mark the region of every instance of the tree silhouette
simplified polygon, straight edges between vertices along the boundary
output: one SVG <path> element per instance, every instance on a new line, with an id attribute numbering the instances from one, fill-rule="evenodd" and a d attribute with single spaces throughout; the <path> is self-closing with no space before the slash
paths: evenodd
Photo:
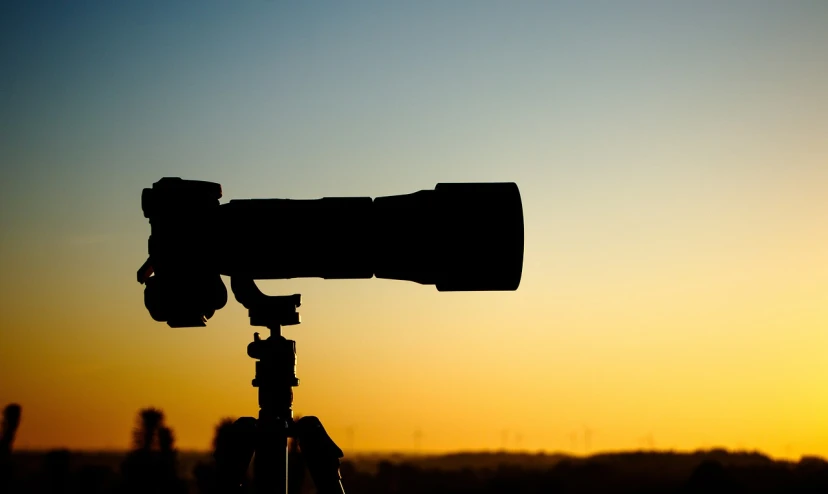
<path id="1" fill-rule="evenodd" d="M 198 492 L 202 494 L 210 494 L 218 492 L 219 488 L 217 484 L 218 480 L 216 463 L 224 460 L 223 455 L 232 455 L 235 449 L 234 438 L 234 427 L 235 419 L 231 418 L 224 418 L 216 425 L 212 442 L 212 450 L 211 461 L 207 462 L 198 462 L 193 469 L 193 474 Z"/>
<path id="2" fill-rule="evenodd" d="M 17 404 L 10 404 L 5 407 L 3 414 L 2 427 L 0 427 L 0 451 L 4 452 L 10 452 L 14 441 L 17 430 L 19 426 L 21 415 L 21 407 Z"/>
<path id="3" fill-rule="evenodd" d="M 17 404 L 10 404 L 4 408 L 2 426 L 0 426 L 0 492 L 10 492 L 13 481 L 13 468 L 11 455 L 14 441 L 21 417 L 21 407 Z"/>
<path id="4" fill-rule="evenodd" d="M 164 416 L 161 410 L 154 408 L 149 408 L 139 411 L 136 426 L 133 431 L 133 449 L 127 456 L 122 466 L 122 477 L 125 492 L 137 494 L 152 493 L 172 494 L 186 491 L 186 486 L 178 476 L 177 452 L 174 446 L 174 435 L 171 429 L 164 424 Z"/>
<path id="5" fill-rule="evenodd" d="M 214 456 L 216 451 L 226 450 L 232 447 L 232 443 L 233 425 L 236 419 L 230 418 L 223 418 L 215 428 L 214 437 L 212 443 Z"/>
<path id="6" fill-rule="evenodd" d="M 163 411 L 153 408 L 147 408 L 139 412 L 136 426 L 133 430 L 133 449 L 148 451 L 159 445 L 158 440 L 158 434 L 164 420 Z"/>

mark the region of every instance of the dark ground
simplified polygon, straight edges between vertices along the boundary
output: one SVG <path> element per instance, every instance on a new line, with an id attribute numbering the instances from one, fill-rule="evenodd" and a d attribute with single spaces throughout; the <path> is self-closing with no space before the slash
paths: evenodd
<path id="1" fill-rule="evenodd" d="M 465 453 L 435 456 L 359 456 L 343 463 L 342 472 L 346 492 L 367 494 L 380 493 L 654 493 L 726 492 L 741 493 L 828 493 L 828 463 L 819 458 L 805 458 L 798 462 L 775 461 L 758 453 L 732 453 L 720 450 L 690 453 L 644 452 L 602 454 L 584 458 L 545 454 Z M 131 488 L 123 479 L 130 476 L 126 453 L 104 453 L 70 452 L 65 450 L 48 452 L 16 452 L 12 454 L 14 483 L 7 492 L 103 493 L 108 492 L 211 492 L 208 482 L 213 462 L 210 453 L 176 452 L 174 462 L 176 471 L 167 476 L 153 476 L 153 485 L 145 483 L 141 489 Z M 308 479 L 297 492 L 314 492 Z"/>

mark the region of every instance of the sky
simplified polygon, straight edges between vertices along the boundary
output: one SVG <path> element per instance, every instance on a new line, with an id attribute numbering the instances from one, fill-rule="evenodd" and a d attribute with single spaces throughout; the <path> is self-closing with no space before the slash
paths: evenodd
<path id="1" fill-rule="evenodd" d="M 67 2 L 11 0 L 0 4 L 0 402 L 19 402 L 24 410 L 17 448 L 125 449 L 139 407 L 162 407 L 181 449 L 208 449 L 218 419 L 257 414 L 253 361 L 244 352 L 253 332 L 244 309 L 232 299 L 204 328 L 172 329 L 149 318 L 135 272 L 145 259 L 149 226 L 140 209 L 140 191 L 164 176 L 219 182 L 224 199 L 383 196 L 430 189 L 440 182 L 517 182 L 526 218 L 523 281 L 516 292 L 440 293 L 432 287 L 391 280 L 284 280 L 259 283 L 270 294 L 302 293 L 302 324 L 284 330 L 298 347 L 296 414 L 316 415 L 346 452 L 522 449 L 582 453 L 653 446 L 683 450 L 716 447 L 758 450 L 779 457 L 828 454 L 828 138 L 828 3 L 820 1 L 589 1 L 251 2 Z"/>

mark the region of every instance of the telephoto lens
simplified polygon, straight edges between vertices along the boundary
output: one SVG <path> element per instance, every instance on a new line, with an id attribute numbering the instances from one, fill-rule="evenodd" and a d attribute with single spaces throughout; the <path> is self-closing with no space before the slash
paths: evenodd
<path id="1" fill-rule="evenodd" d="M 261 199 L 232 200 L 220 205 L 221 187 L 214 183 L 165 178 L 144 191 L 141 204 L 150 223 L 149 258 L 138 273 L 139 281 L 147 283 L 144 302 L 156 320 L 177 321 L 181 326 L 200 325 L 226 303 L 227 294 L 219 275 L 257 280 L 314 277 L 329 279 L 384 278 L 434 285 L 440 291 L 514 291 L 520 284 L 523 264 L 524 230 L 521 196 L 516 183 L 440 183 L 433 189 L 396 196 L 329 198 L 311 200 Z"/>

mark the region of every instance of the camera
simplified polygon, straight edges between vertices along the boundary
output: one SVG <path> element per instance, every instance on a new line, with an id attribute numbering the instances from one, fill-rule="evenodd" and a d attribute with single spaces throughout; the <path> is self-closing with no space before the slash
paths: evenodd
<path id="1" fill-rule="evenodd" d="M 316 277 L 328 279 L 357 279 L 378 278 L 410 281 L 425 285 L 435 285 L 438 291 L 515 291 L 520 284 L 523 262 L 524 232 L 522 202 L 516 183 L 440 183 L 432 190 L 423 190 L 409 194 L 380 197 L 347 197 L 306 200 L 276 199 L 243 199 L 220 204 L 222 192 L 220 184 L 166 177 L 142 191 L 142 209 L 152 228 L 148 243 L 149 258 L 138 271 L 138 281 L 145 284 L 145 305 L 153 318 L 174 327 L 204 326 L 207 320 L 227 303 L 227 292 L 220 275 L 256 280 Z"/>

